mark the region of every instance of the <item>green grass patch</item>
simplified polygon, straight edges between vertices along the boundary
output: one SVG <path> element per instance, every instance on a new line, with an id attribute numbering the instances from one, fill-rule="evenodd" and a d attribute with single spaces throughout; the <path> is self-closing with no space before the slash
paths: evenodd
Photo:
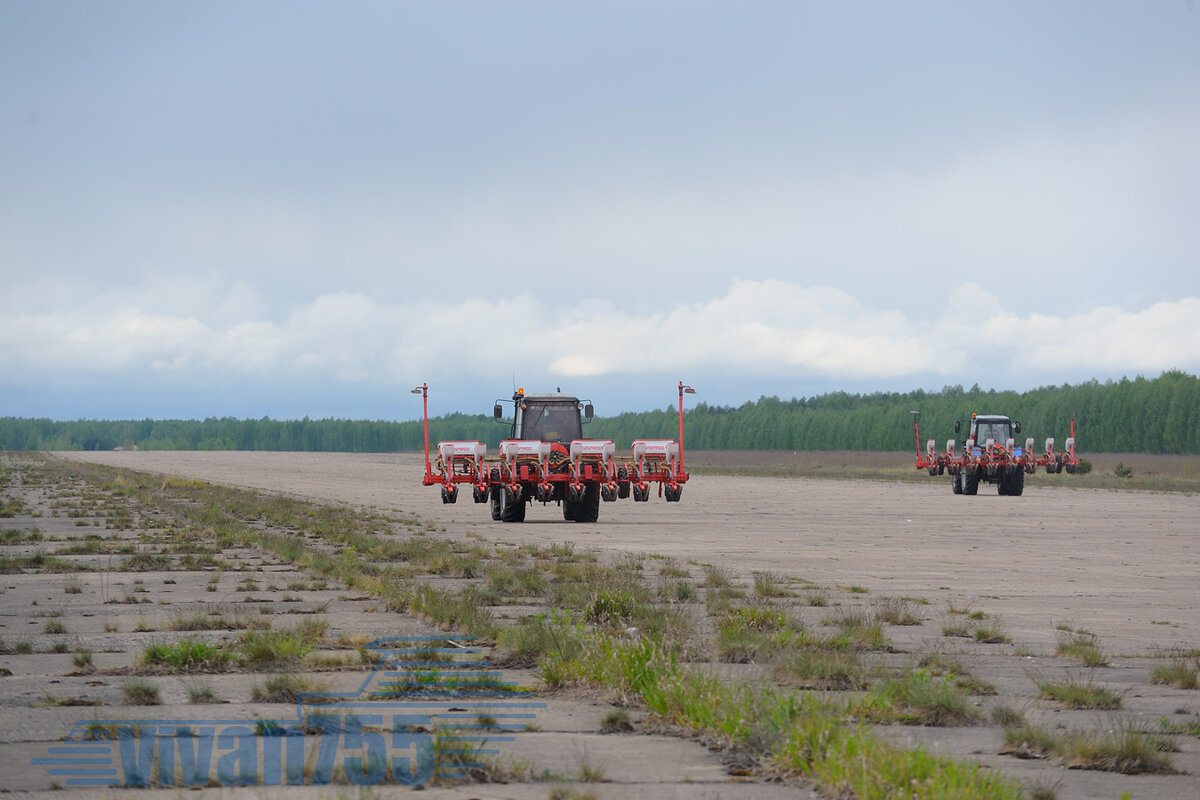
<path id="1" fill-rule="evenodd" d="M 221 611 L 211 611 L 187 614 L 181 613 L 176 613 L 167 625 L 168 630 L 179 631 L 241 630 L 251 627 L 269 627 L 269 622 L 264 624 L 255 618 L 235 613 L 232 617 Z"/>
<path id="2" fill-rule="evenodd" d="M 765 606 L 743 606 L 730 609 L 716 621 L 717 632 L 716 645 L 720 661 L 739 663 L 770 661 L 780 652 L 789 647 L 802 645 L 804 639 L 802 627 L 796 622 L 790 620 L 782 609 Z"/>
<path id="3" fill-rule="evenodd" d="M 132 680 L 125 683 L 122 687 L 122 704 L 127 705 L 144 706 L 161 704 L 159 688 L 153 684 L 142 680 Z"/>
<path id="4" fill-rule="evenodd" d="M 1108 666 L 1108 660 L 1101 649 L 1098 638 L 1090 632 L 1080 631 L 1058 630 L 1056 634 L 1057 645 L 1055 655 L 1074 659 L 1084 666 L 1089 667 L 1099 667 Z"/>
<path id="5" fill-rule="evenodd" d="M 207 681 L 194 680 L 185 685 L 188 697 L 189 704 L 214 704 L 222 702 L 211 683 Z"/>
<path id="6" fill-rule="evenodd" d="M 733 580 L 731 574 L 723 568 L 712 565 L 705 565 L 703 568 L 705 575 L 703 586 L 707 588 L 716 588 L 729 587 L 733 585 Z"/>
<path id="7" fill-rule="evenodd" d="M 1119 723 L 1108 729 L 1088 732 L 1072 731 L 1063 732 L 1053 731 L 1023 722 L 1005 729 L 1005 748 L 1002 753 L 1015 755 L 1022 758 L 1048 756 L 1070 768 L 1098 770 L 1126 774 L 1139 774 L 1148 773 L 1173 774 L 1177 772 L 1171 754 L 1175 748 L 1166 738 L 1146 732 L 1126 723 Z"/>
<path id="8" fill-rule="evenodd" d="M 42 541 L 44 537 L 42 533 L 35 529 L 25 529 L 11 528 L 0 532 L 0 545 L 15 545 Z"/>
<path id="9" fill-rule="evenodd" d="M 192 638 L 187 638 L 171 643 L 158 643 L 147 646 L 141 654 L 141 662 L 144 666 L 154 668 L 166 668 L 179 672 L 195 672 L 222 671 L 232 666 L 236 660 L 235 654 L 216 644 Z"/>
<path id="10" fill-rule="evenodd" d="M 1007 643 L 1012 640 L 1004 633 L 999 621 L 980 611 L 971 612 L 967 611 L 955 611 L 952 607 L 950 614 L 958 616 L 951 616 L 942 625 L 942 635 L 948 637 L 966 638 L 981 643 Z"/>
<path id="11" fill-rule="evenodd" d="M 769 598 L 793 596 L 795 593 L 789 590 L 784 586 L 781 578 L 773 573 L 765 571 L 756 571 L 752 573 L 754 593 L 760 597 Z"/>
<path id="12" fill-rule="evenodd" d="M 680 578 L 687 579 L 691 578 L 691 573 L 690 569 L 680 565 L 673 559 L 667 559 L 657 567 L 660 578 Z"/>
<path id="13" fill-rule="evenodd" d="M 612 627 L 625 627 L 638 613 L 641 600 L 635 592 L 628 590 L 601 590 L 594 595 L 585 610 L 585 618 L 589 623 Z"/>
<path id="14" fill-rule="evenodd" d="M 936 677 L 923 669 L 901 677 L 888 679 L 875 688 L 857 704 L 856 711 L 866 719 L 876 722 L 945 727 L 975 724 L 979 719 L 979 712 L 972 703 L 967 693 L 960 688 L 952 676 Z"/>
<path id="15" fill-rule="evenodd" d="M 250 630 L 239 636 L 236 642 L 240 663 L 249 668 L 262 670 L 287 668 L 295 665 L 312 650 L 317 640 L 297 630 Z"/>
<path id="16" fill-rule="evenodd" d="M 1151 669 L 1150 676 L 1151 683 L 1192 690 L 1200 688 L 1200 657 L 1178 657 L 1162 664 L 1157 664 Z"/>
<path id="17" fill-rule="evenodd" d="M 872 608 L 877 619 L 884 623 L 899 626 L 913 626 L 921 624 L 924 620 L 916 612 L 914 604 L 910 601 L 904 598 L 894 596 L 876 597 L 872 602 Z"/>
<path id="18" fill-rule="evenodd" d="M 16 574 L 24 572 L 45 573 L 65 573 L 82 571 L 88 569 L 88 565 L 73 562 L 38 550 L 31 554 L 20 556 L 0 556 L 0 574 Z"/>
<path id="19" fill-rule="evenodd" d="M 1094 684 L 1091 679 L 1081 681 L 1073 678 L 1059 682 L 1039 678 L 1034 681 L 1042 696 L 1058 702 L 1071 709 L 1088 709 L 1111 710 L 1119 709 L 1122 705 L 1122 699 L 1120 695 L 1105 687 Z"/>
<path id="20" fill-rule="evenodd" d="M 93 657 L 93 652 L 89 649 L 80 649 L 72 655 L 72 664 L 78 672 L 90 672 L 94 670 Z"/>
<path id="21" fill-rule="evenodd" d="M 476 637 L 479 643 L 494 642 L 499 630 L 497 623 L 489 610 L 461 596 L 426 585 L 420 585 L 402 598 L 395 598 L 398 605 L 389 604 L 389 610 L 402 610 L 406 608 L 423 616 L 443 629 L 455 629 Z"/>
<path id="22" fill-rule="evenodd" d="M 837 628 L 836 632 L 821 638 L 816 644 L 822 648 L 845 651 L 886 650 L 890 645 L 890 641 L 885 634 L 882 624 L 870 610 L 857 607 L 842 608 L 835 614 L 822 620 L 823 625 Z"/>
<path id="23" fill-rule="evenodd" d="M 254 685 L 250 696 L 254 702 L 282 703 L 295 703 L 301 693 L 319 691 L 325 688 L 324 683 L 307 676 L 298 675 L 291 673 L 281 673 L 267 677 L 262 683 Z"/>
<path id="24" fill-rule="evenodd" d="M 815 649 L 801 649 L 782 653 L 773 665 L 773 677 L 783 683 L 807 689 L 838 691 L 866 689 L 869 683 L 867 673 L 857 653 Z"/>
<path id="25" fill-rule="evenodd" d="M 603 685 L 641 700 L 650 712 L 671 723 L 725 739 L 733 747 L 745 749 L 770 761 L 771 769 L 815 781 L 842 796 L 869 798 L 914 796 L 1017 800 L 1021 792 L 1018 783 L 973 765 L 933 756 L 922 750 L 906 751 L 880 741 L 863 725 L 844 722 L 847 709 L 839 702 L 822 700 L 813 694 L 780 689 L 767 684 L 726 681 L 702 670 L 681 668 L 672 654 L 650 638 L 630 643 L 602 636 L 590 642 L 582 656 L 570 665 L 575 680 Z"/>
<path id="26" fill-rule="evenodd" d="M 601 720 L 601 731 L 604 733 L 617 733 L 632 732 L 633 728 L 628 709 L 621 707 L 612 710 Z"/>
<path id="27" fill-rule="evenodd" d="M 500 596 L 522 598 L 543 596 L 548 588 L 548 581 L 544 574 L 535 568 L 529 567 L 516 568 L 501 564 L 485 568 L 484 572 L 487 578 L 487 586 Z"/>
<path id="28" fill-rule="evenodd" d="M 121 569 L 125 571 L 145 572 L 150 571 L 170 571 L 174 565 L 170 556 L 161 553 L 151 552 L 140 552 L 128 556 L 122 564 Z"/>
<path id="29" fill-rule="evenodd" d="M 1164 716 L 1158 718 L 1157 731 L 1164 734 L 1189 736 L 1200 738 L 1200 715 L 1194 715 L 1186 720 L 1173 721 Z M 1181 710 L 1176 713 L 1187 713 Z"/>

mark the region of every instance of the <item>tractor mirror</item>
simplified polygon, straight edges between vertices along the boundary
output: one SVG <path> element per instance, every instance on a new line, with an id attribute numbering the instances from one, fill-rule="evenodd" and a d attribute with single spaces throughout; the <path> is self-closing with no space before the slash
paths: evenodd
<path id="1" fill-rule="evenodd" d="M 960 421 L 956 420 L 954 426 L 954 431 L 957 435 L 960 431 L 961 425 Z"/>
<path id="2" fill-rule="evenodd" d="M 1014 421 L 1013 426 L 1014 424 L 1014 434 L 1020 434 L 1021 430 L 1021 426 L 1019 421 Z"/>
<path id="3" fill-rule="evenodd" d="M 503 407 L 498 403 L 494 405 L 493 412 L 493 416 L 496 421 L 502 421 L 503 415 Z"/>
<path id="4" fill-rule="evenodd" d="M 583 411 L 584 411 L 584 417 L 589 420 L 593 418 L 594 414 L 594 408 L 592 404 L 588 403 L 589 404 L 585 404 Z"/>

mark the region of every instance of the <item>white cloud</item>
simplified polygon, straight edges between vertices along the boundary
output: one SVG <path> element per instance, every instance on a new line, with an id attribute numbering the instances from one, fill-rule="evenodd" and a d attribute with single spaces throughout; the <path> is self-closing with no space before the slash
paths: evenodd
<path id="1" fill-rule="evenodd" d="M 936 343 L 920 341 L 903 315 L 869 309 L 844 292 L 824 287 L 810 288 L 772 279 L 768 281 L 736 281 L 726 295 L 704 304 L 686 306 L 646 316 L 593 316 L 573 322 L 555 348 L 559 356 L 549 364 L 551 373 L 573 376 L 652 371 L 666 358 L 680 368 L 709 368 L 777 374 L 798 369 L 852 376 L 912 374 L 932 370 L 941 361 Z"/>
<path id="2" fill-rule="evenodd" d="M 1106 307 L 1071 315 L 1024 314 L 1003 308 L 996 296 L 974 283 L 958 286 L 945 305 L 926 314 L 871 308 L 840 290 L 779 281 L 739 280 L 720 298 L 635 315 L 595 301 L 559 309 L 527 293 L 496 300 L 469 298 L 387 305 L 360 293 L 327 294 L 295 307 L 282 318 L 220 323 L 190 316 L 153 315 L 132 307 L 93 316 L 61 314 L 10 316 L 0 320 L 0 365 L 9 385 L 56 384 L 62 376 L 106 381 L 130 375 L 179 383 L 228 380 L 269 391 L 273 384 L 314 380 L 346 386 L 393 386 L 421 380 L 506 381 L 513 372 L 539 372 L 571 378 L 642 375 L 671 371 L 764 377 L 807 376 L 849 382 L 914 383 L 934 375 L 948 382 L 1005 384 L 1047 382 L 1200 367 L 1200 298 L 1188 297 L 1135 310 Z"/>
<path id="3" fill-rule="evenodd" d="M 1011 314 L 999 315 L 988 321 L 983 339 L 995 348 L 1010 347 L 1021 353 L 1028 368 L 1040 374 L 1085 367 L 1102 376 L 1127 371 L 1151 374 L 1171 368 L 1196 369 L 1200 361 L 1200 298 L 1183 298 L 1177 301 L 1158 303 L 1138 312 L 1111 307 L 1097 308 L 1085 313 L 1064 317 L 1037 315 L 1021 318 Z"/>

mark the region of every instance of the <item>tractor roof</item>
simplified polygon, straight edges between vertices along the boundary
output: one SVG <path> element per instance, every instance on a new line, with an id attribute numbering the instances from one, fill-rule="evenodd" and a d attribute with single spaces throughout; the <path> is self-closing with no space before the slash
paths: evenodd
<path id="1" fill-rule="evenodd" d="M 523 395 L 524 402 L 537 402 L 541 403 L 552 402 L 577 404 L 579 401 L 577 397 L 560 393 L 528 393 Z"/>

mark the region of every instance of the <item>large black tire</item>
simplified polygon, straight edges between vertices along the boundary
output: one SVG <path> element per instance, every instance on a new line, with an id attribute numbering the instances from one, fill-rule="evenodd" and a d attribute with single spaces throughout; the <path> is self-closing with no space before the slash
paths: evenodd
<path id="1" fill-rule="evenodd" d="M 491 482 L 489 489 L 489 501 L 492 521 L 501 521 L 499 496 L 504 492 L 503 486 L 499 485 L 500 475 L 498 469 L 494 468 L 490 471 L 489 477 Z"/>
<path id="2" fill-rule="evenodd" d="M 951 485 L 953 494 L 958 495 L 962 494 L 962 481 L 963 473 L 960 472 L 953 475 Z"/>
<path id="3" fill-rule="evenodd" d="M 1019 468 L 1009 473 L 1008 478 L 1007 490 L 1006 494 L 1009 496 L 1021 496 L 1023 492 L 1024 481 L 1025 477 L 1025 472 Z"/>
<path id="4" fill-rule="evenodd" d="M 501 488 L 499 492 L 499 521 L 512 523 L 515 522 L 523 522 L 525 518 L 526 504 L 524 500 L 512 501 L 509 490 Z"/>
<path id="5" fill-rule="evenodd" d="M 630 495 L 630 483 L 627 468 L 621 465 L 617 472 L 617 484 L 618 486 L 617 495 L 619 499 L 627 499 Z"/>
<path id="6" fill-rule="evenodd" d="M 584 523 L 593 523 L 598 520 L 600 497 L 598 484 L 588 483 L 585 487 L 584 495 L 575 506 L 574 521 Z"/>
<path id="7" fill-rule="evenodd" d="M 563 498 L 562 503 L 562 509 L 564 521 L 575 521 L 579 503 Z"/>
<path id="8" fill-rule="evenodd" d="M 963 475 L 963 494 L 968 495 L 977 495 L 980 479 L 978 473 L 972 474 L 968 471 L 964 470 L 961 474 Z"/>

